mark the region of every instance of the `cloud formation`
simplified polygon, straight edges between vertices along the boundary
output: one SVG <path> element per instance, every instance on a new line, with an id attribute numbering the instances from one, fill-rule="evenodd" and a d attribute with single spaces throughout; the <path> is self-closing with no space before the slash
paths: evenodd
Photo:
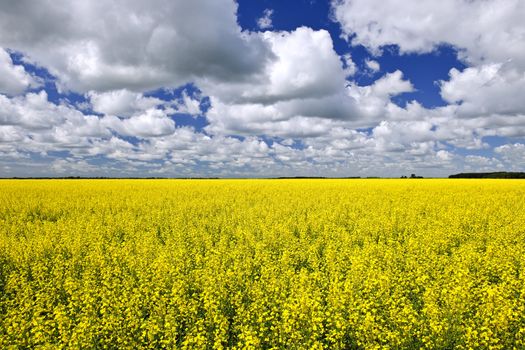
<path id="1" fill-rule="evenodd" d="M 525 42 L 524 5 L 520 0 L 466 0 L 418 1 L 333 0 L 332 17 L 340 25 L 340 33 L 300 26 L 288 31 L 273 28 L 271 8 L 253 20 L 261 31 L 242 30 L 237 17 L 238 5 L 234 0 L 179 0 L 78 2 L 65 0 L 33 2 L 23 0 L 0 3 L 0 171 L 5 175 L 58 174 L 158 176 L 279 176 L 290 175 L 340 176 L 373 175 L 396 176 L 414 172 L 438 176 L 466 169 L 523 169 L 523 138 L 525 134 L 525 51 L 520 43 Z M 434 82 L 444 103 L 430 110 L 408 96 L 419 89 L 401 69 L 392 69 L 382 63 L 382 52 L 390 45 L 398 46 L 400 55 L 429 53 L 444 45 L 454 47 L 467 68 L 461 70 L 453 68 L 439 81 Z M 347 42 L 346 48 L 336 51 L 334 42 L 340 34 Z M 490 138 L 502 138 L 496 147 L 490 144 Z M 365 54 L 352 51 L 362 44 Z M 473 149 L 484 155 L 469 154 Z"/>
<path id="2" fill-rule="evenodd" d="M 270 29 L 273 27 L 272 20 L 273 10 L 271 9 L 265 9 L 262 17 L 261 17 L 257 20 L 257 24 L 260 29 L 263 30 Z"/>
<path id="3" fill-rule="evenodd" d="M 459 58 L 472 66 L 462 71 L 451 69 L 449 80 L 441 82 L 441 94 L 445 101 L 458 106 L 457 113 L 459 117 L 474 117 L 502 114 L 506 115 L 521 114 L 525 111 L 524 98 L 522 93 L 525 82 L 525 51 L 522 44 L 525 40 L 525 22 L 521 19 L 525 13 L 525 3 L 518 0 L 486 0 L 482 1 L 448 0 L 437 2 L 429 0 L 421 1 L 405 1 L 401 7 L 397 1 L 339 0 L 332 3 L 334 17 L 340 24 L 344 37 L 353 45 L 363 45 L 376 54 L 380 54 L 383 47 L 387 45 L 396 45 L 402 53 L 423 53 L 432 51 L 445 43 L 458 49 Z"/>
<path id="4" fill-rule="evenodd" d="M 135 91 L 143 91 L 164 87 L 178 87 L 198 77 L 230 81 L 240 81 L 251 78 L 265 66 L 265 61 L 271 58 L 269 50 L 256 34 L 242 33 L 236 21 L 236 2 L 229 0 L 213 0 L 177 1 L 155 0 L 150 2 L 117 0 L 87 3 L 65 0 L 43 1 L 36 7 L 32 1 L 24 0 L 15 2 L 1 2 L 0 7 L 0 46 L 22 51 L 33 62 L 46 68 L 57 77 L 60 88 L 79 92 L 127 89 Z"/>
<path id="5" fill-rule="evenodd" d="M 525 4 L 519 0 L 445 0 L 437 2 L 432 0 L 410 0 L 401 2 L 394 0 L 332 0 L 333 15 L 340 24 L 344 37 L 353 44 L 361 44 L 378 54 L 385 45 L 398 45 L 401 52 L 415 52 L 419 53 L 430 52 L 442 44 L 449 44 L 460 49 L 460 56 L 471 64 L 478 65 L 488 62 L 504 62 L 510 59 L 521 69 L 525 69 L 525 52 L 520 46 L 525 38 L 523 15 L 525 11 Z"/>
<path id="6" fill-rule="evenodd" d="M 35 87 L 39 86 L 39 82 L 31 75 L 26 72 L 23 66 L 14 64 L 8 52 L 0 47 L 0 93 L 10 95 L 16 95 L 21 93 L 31 87 Z"/>

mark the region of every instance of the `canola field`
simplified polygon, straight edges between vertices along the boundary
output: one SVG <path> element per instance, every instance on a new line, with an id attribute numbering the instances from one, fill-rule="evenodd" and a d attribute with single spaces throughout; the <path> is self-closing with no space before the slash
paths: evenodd
<path id="1" fill-rule="evenodd" d="M 0 349 L 392 349 L 525 349 L 525 181 L 516 180 L 442 180 L 0 180 Z"/>

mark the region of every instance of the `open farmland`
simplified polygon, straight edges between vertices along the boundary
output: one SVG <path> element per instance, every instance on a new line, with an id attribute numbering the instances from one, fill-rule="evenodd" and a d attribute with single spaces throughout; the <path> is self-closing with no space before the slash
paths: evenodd
<path id="1" fill-rule="evenodd" d="M 62 180 L 0 181 L 0 348 L 184 348 L 312 348 L 316 349 L 403 348 L 482 348 L 506 349 L 525 348 L 525 182 L 516 180 Z"/>

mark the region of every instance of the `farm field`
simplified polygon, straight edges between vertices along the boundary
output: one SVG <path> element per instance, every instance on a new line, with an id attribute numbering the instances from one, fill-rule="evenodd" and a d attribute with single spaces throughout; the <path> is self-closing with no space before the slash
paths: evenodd
<path id="1" fill-rule="evenodd" d="M 525 349 L 525 180 L 409 180 L 0 180 L 0 348 L 98 349 L 220 349 L 224 348 L 305 349 L 453 349 Z"/>

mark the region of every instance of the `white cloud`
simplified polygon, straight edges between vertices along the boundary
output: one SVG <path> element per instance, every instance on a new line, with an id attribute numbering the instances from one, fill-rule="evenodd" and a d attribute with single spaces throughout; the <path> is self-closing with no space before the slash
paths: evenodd
<path id="1" fill-rule="evenodd" d="M 369 86 L 370 88 L 370 94 L 380 97 L 393 96 L 398 95 L 402 93 L 408 92 L 412 92 L 414 89 L 412 85 L 409 81 L 403 79 L 403 75 L 401 71 L 397 70 L 395 72 L 386 74 L 385 76 L 376 81 L 373 85 Z"/>
<path id="2" fill-rule="evenodd" d="M 433 124 L 427 121 L 415 121 L 391 123 L 393 122 L 382 121 L 378 126 L 373 129 L 372 134 L 375 139 L 381 140 L 382 143 L 387 141 L 393 144 L 410 144 L 416 142 L 422 142 L 433 141 L 436 137 L 432 130 Z"/>
<path id="3" fill-rule="evenodd" d="M 105 115 L 116 116 L 124 118 L 129 118 L 133 116 L 138 116 L 149 110 L 164 110 L 166 114 L 180 113 L 192 115 L 198 115 L 201 113 L 200 106 L 200 95 L 190 96 L 186 90 L 183 90 L 180 97 L 170 101 L 165 101 L 158 98 L 144 96 L 144 94 L 123 89 L 99 93 L 91 90 L 85 97 L 89 98 L 91 108 L 96 112 Z"/>
<path id="4" fill-rule="evenodd" d="M 402 53 L 428 53 L 444 43 L 457 49 L 459 58 L 471 66 L 461 71 L 451 68 L 449 79 L 440 82 L 441 95 L 449 106 L 429 110 L 421 109 L 418 118 L 436 117 L 436 113 L 442 113 L 439 135 L 458 147 L 481 148 L 488 146 L 480 138 L 490 135 L 511 136 L 524 136 L 525 100 L 522 95 L 525 88 L 525 51 L 522 44 L 525 40 L 525 23 L 522 19 L 525 12 L 525 2 L 517 0 L 486 0 L 480 1 L 446 0 L 438 2 L 430 0 L 413 0 L 401 2 L 392 0 L 333 0 L 332 4 L 334 17 L 340 24 L 345 38 L 355 45 L 362 44 L 378 56 L 384 45 L 397 45 Z M 406 115 L 405 111 L 399 110 L 396 115 Z M 461 134 L 478 136 L 462 138 Z M 471 120 L 456 121 L 457 117 Z M 446 137 L 445 130 L 452 136 Z"/>
<path id="5" fill-rule="evenodd" d="M 210 124 L 208 131 L 216 133 L 269 133 L 273 135 L 316 135 L 330 128 L 331 122 L 320 119 L 347 120 L 369 119 L 364 123 L 369 125 L 381 115 L 391 96 L 410 89 L 410 83 L 402 81 L 400 71 L 382 78 L 371 89 L 347 88 L 345 77 L 355 73 L 355 65 L 350 56 L 339 57 L 334 50 L 330 34 L 326 31 L 302 27 L 290 32 L 241 33 L 235 19 L 235 3 L 222 0 L 224 6 L 218 11 L 217 2 L 200 0 L 201 9 L 197 11 L 197 5 L 176 1 L 159 12 L 133 2 L 117 16 L 114 9 L 105 4 L 61 4 L 71 15 L 59 10 L 58 5 L 45 7 L 49 19 L 60 18 L 66 27 L 73 26 L 72 16 L 82 10 L 83 16 L 70 31 L 57 32 L 58 28 L 35 20 L 25 27 L 13 22 L 12 32 L 2 32 L 0 42 L 25 49 L 32 59 L 43 64 L 58 76 L 61 85 L 81 91 L 90 88 L 86 95 L 90 100 L 93 110 L 102 114 L 128 118 L 139 115 L 144 111 L 162 105 L 162 101 L 144 96 L 135 90 L 176 84 L 180 77 L 192 78 L 204 94 L 211 97 L 212 107 L 208 114 Z M 169 104 L 176 111 L 195 115 L 200 113 L 200 101 L 183 94 L 181 102 Z M 128 136 L 134 129 L 132 123 L 115 118 L 111 126 Z M 189 13 L 193 22 L 200 19 L 207 20 L 211 24 L 189 31 Z M 4 15 L 11 23 L 18 10 L 11 8 Z M 223 50 L 244 53 L 230 60 Z M 98 35 L 111 24 L 112 30 L 104 36 Z M 217 48 L 217 35 L 222 33 L 221 48 Z M 170 121 L 164 120 L 164 132 L 168 132 Z M 239 70 L 226 73 L 231 63 Z M 179 68 L 191 57 L 191 62 L 186 69 Z M 248 59 L 253 66 L 249 69 L 242 65 Z M 194 52 L 206 48 L 206 55 L 199 55 Z M 28 18 L 36 17 L 36 13 L 25 13 Z M 179 20 L 166 20 L 168 14 Z M 45 48 L 39 45 L 47 40 Z M 223 59 L 215 60 L 216 54 Z M 359 96 L 359 107 L 355 104 Z"/>
<path id="6" fill-rule="evenodd" d="M 292 32 L 270 32 L 260 33 L 263 39 L 271 49 L 275 58 L 273 62 L 266 66 L 264 73 L 257 80 L 238 84 L 225 83 L 219 84 L 201 82 L 200 86 L 205 94 L 211 96 L 211 108 L 207 115 L 211 125 L 206 129 L 213 133 L 254 133 L 258 134 L 283 135 L 290 132 L 306 135 L 320 132 L 323 123 L 319 124 L 317 118 L 352 119 L 355 110 L 352 99 L 348 96 L 345 90 L 346 85 L 343 64 L 333 49 L 332 41 L 329 33 L 323 30 L 315 31 L 309 28 L 301 27 Z"/>
<path id="7" fill-rule="evenodd" d="M 58 174 L 66 176 L 70 174 L 75 174 L 77 175 L 81 174 L 87 176 L 100 170 L 98 166 L 91 164 L 86 161 L 72 158 L 65 158 L 63 159 L 57 159 L 51 162 L 50 166 L 52 170 Z"/>
<path id="8" fill-rule="evenodd" d="M 35 167 L 33 174 L 48 175 L 58 174 L 90 174 L 120 176 L 127 175 L 131 176 L 156 174 L 160 176 L 178 175 L 197 176 L 268 176 L 301 174 L 308 175 L 314 174 L 326 176 L 351 176 L 367 174 L 374 170 L 376 174 L 401 174 L 407 169 L 421 169 L 413 162 L 421 162 L 420 166 L 449 166 L 450 160 L 438 155 L 439 147 L 430 123 L 384 122 L 370 134 L 349 129 L 346 120 L 311 117 L 293 117 L 288 120 L 264 122 L 254 125 L 263 131 L 277 136 L 294 134 L 303 139 L 298 141 L 304 148 L 296 149 L 292 140 L 274 141 L 271 146 L 259 137 L 249 136 L 242 140 L 224 135 L 206 135 L 187 127 L 176 128 L 165 110 L 153 108 L 126 118 L 109 115 L 102 117 L 85 115 L 68 105 L 57 105 L 47 100 L 47 96 L 43 92 L 39 94 L 30 94 L 25 98 L 6 99 L 15 109 L 24 104 L 26 115 L 38 116 L 37 120 L 45 120 L 57 114 L 62 115 L 60 120 L 50 120 L 50 126 L 44 129 L 34 128 L 35 121 L 18 122 L 0 126 L 0 151 L 3 159 L 22 159 L 32 152 L 50 160 L 46 163 L 23 164 L 19 162 L 11 170 L 15 175 L 17 167 Z M 50 151 L 67 151 L 70 157 L 57 159 L 47 155 Z M 129 136 L 138 138 L 132 143 L 124 139 Z M 91 157 L 97 157 L 97 165 L 91 161 Z M 99 165 L 101 157 L 108 161 Z"/>
<path id="9" fill-rule="evenodd" d="M 106 116 L 101 121 L 102 124 L 107 126 L 121 135 L 128 136 L 143 137 L 157 137 L 172 134 L 175 130 L 175 124 L 173 120 L 167 116 L 166 111 L 158 109 L 151 108 L 138 115 L 126 119 L 122 119 L 112 116 Z"/>
<path id="10" fill-rule="evenodd" d="M 364 86 L 359 86 L 355 84 L 350 85 L 347 89 L 347 93 L 353 100 L 358 112 L 359 119 L 355 124 L 356 127 L 368 127 L 376 125 L 379 121 L 392 118 L 395 118 L 395 113 L 399 111 L 406 117 L 408 113 L 405 109 L 401 109 L 391 102 L 392 97 L 406 92 L 410 92 L 414 89 L 411 82 L 403 79 L 403 75 L 401 70 L 386 74 L 376 81 L 372 85 Z"/>
<path id="11" fill-rule="evenodd" d="M 201 114 L 201 109 L 200 105 L 201 103 L 200 96 L 190 96 L 186 90 L 182 91 L 182 96 L 180 100 L 173 104 L 173 107 L 176 109 L 177 113 L 189 114 L 195 116 Z"/>
<path id="12" fill-rule="evenodd" d="M 365 64 L 368 69 L 373 73 L 375 73 L 379 71 L 380 69 L 380 65 L 377 61 L 369 59 L 367 59 L 366 61 L 365 59 Z"/>
<path id="13" fill-rule="evenodd" d="M 327 96 L 336 93 L 342 89 L 346 83 L 341 60 L 334 50 L 332 40 L 329 33 L 324 30 L 317 31 L 303 26 L 291 32 L 271 32 L 257 33 L 266 46 L 270 48 L 274 59 L 264 66 L 264 70 L 254 79 L 241 82 L 233 82 L 227 81 L 219 82 L 208 79 L 200 79 L 197 83 L 205 95 L 212 96 L 229 103 L 262 103 L 267 104 L 299 98 L 311 98 Z"/>
<path id="14" fill-rule="evenodd" d="M 494 114 L 515 115 L 525 112 L 525 99 L 522 92 L 525 91 L 525 72 L 517 69 L 508 64 L 499 64 L 495 63 L 465 69 L 462 73 L 453 68 L 450 72 L 450 80 L 441 82 L 441 95 L 447 102 L 459 105 L 458 110 L 458 115 L 470 117 L 483 116 Z"/>
<path id="15" fill-rule="evenodd" d="M 111 133 L 106 126 L 102 125 L 99 116 L 85 115 L 71 106 L 64 104 L 55 104 L 49 101 L 44 90 L 39 93 L 30 93 L 25 96 L 16 97 L 10 99 L 0 95 L 0 118 L 1 138 L 9 145 L 19 153 L 26 154 L 30 152 L 35 153 L 45 154 L 49 151 L 76 150 L 90 147 L 91 139 L 110 137 Z"/>
<path id="16" fill-rule="evenodd" d="M 292 32 L 266 32 L 262 34 L 276 58 L 266 69 L 264 75 L 254 82 L 239 84 L 200 84 L 204 93 L 211 96 L 211 108 L 206 115 L 210 123 L 206 130 L 214 134 L 249 134 L 289 137 L 309 137 L 319 135 L 344 121 L 352 121 L 356 127 L 372 126 L 386 116 L 391 97 L 406 92 L 414 91 L 412 84 L 404 79 L 400 70 L 387 74 L 379 79 L 372 85 L 363 87 L 348 83 L 345 78 L 350 72 L 352 62 L 350 57 L 343 57 L 346 63 L 335 53 L 330 35 L 325 30 L 315 31 L 309 28 L 302 27 Z"/>
<path id="17" fill-rule="evenodd" d="M 495 148 L 495 153 L 501 156 L 504 161 L 508 164 L 509 168 L 513 170 L 522 171 L 525 166 L 525 144 L 519 143 L 512 144 L 508 144 L 500 146 Z"/>
<path id="18" fill-rule="evenodd" d="M 344 54 L 342 57 L 343 62 L 344 66 L 345 75 L 348 77 L 350 77 L 354 75 L 357 71 L 357 67 L 355 63 L 356 62 L 353 62 L 351 54 Z"/>
<path id="19" fill-rule="evenodd" d="M 444 150 L 440 150 L 436 152 L 436 156 L 440 159 L 446 161 L 451 160 L 454 156 L 451 152 Z"/>
<path id="20" fill-rule="evenodd" d="M 505 167 L 498 158 L 490 157 L 473 155 L 469 155 L 464 158 L 464 169 L 467 171 L 485 172 L 489 172 L 500 171 L 505 170 Z"/>
<path id="21" fill-rule="evenodd" d="M 150 97 L 145 97 L 140 93 L 135 93 L 125 89 L 117 90 L 99 93 L 92 91 L 87 94 L 92 105 L 93 111 L 104 114 L 113 115 L 124 117 L 128 117 L 135 113 L 144 111 L 159 105 L 163 103 L 163 101 L 159 99 Z"/>
<path id="22" fill-rule="evenodd" d="M 525 51 L 521 48 L 525 37 L 525 24 L 523 17 L 525 10 L 525 2 L 518 0 L 485 0 L 481 1 L 445 0 L 437 2 L 433 0 L 410 0 L 401 2 L 394 0 L 333 0 L 334 18 L 340 23 L 344 35 L 354 44 L 362 44 L 377 54 L 384 45 L 398 45 L 402 52 L 430 52 L 440 44 L 447 43 L 464 50 L 460 53 L 470 64 L 480 64 L 486 62 L 504 62 L 511 58 L 520 69 L 525 69 Z"/>
<path id="23" fill-rule="evenodd" d="M 271 9 L 265 9 L 262 17 L 257 20 L 258 27 L 263 30 L 270 29 L 273 27 L 272 20 L 272 16 L 274 11 Z"/>
<path id="24" fill-rule="evenodd" d="M 137 0 L 131 1 L 78 2 L 63 0 L 42 3 L 35 7 L 31 1 L 23 0 L 15 4 L 0 2 L 0 46 L 20 51 L 33 61 L 47 68 L 58 77 L 61 87 L 79 92 L 120 90 L 124 89 L 142 91 L 163 87 L 175 87 L 200 77 L 212 79 L 237 81 L 250 78 L 261 70 L 270 57 L 268 49 L 257 35 L 242 32 L 236 21 L 236 2 L 229 0 L 178 0 L 172 1 L 156 0 L 145 3 Z"/>
<path id="25" fill-rule="evenodd" d="M 17 95 L 23 92 L 30 87 L 35 87 L 39 85 L 35 78 L 26 72 L 23 66 L 14 64 L 8 52 L 0 47 L 0 93 L 11 95 Z"/>
<path id="26" fill-rule="evenodd" d="M 0 143 L 5 143 L 3 144 L 19 142 L 23 140 L 24 136 L 21 131 L 17 128 L 11 125 L 0 125 Z"/>
<path id="27" fill-rule="evenodd" d="M 44 90 L 39 93 L 30 93 L 26 95 L 10 99 L 10 98 L 0 95 L 0 125 L 18 125 L 32 130 L 45 129 L 49 129 L 64 122 L 68 114 L 75 113 L 63 106 L 59 106 L 49 103 L 47 99 L 47 95 Z"/>

